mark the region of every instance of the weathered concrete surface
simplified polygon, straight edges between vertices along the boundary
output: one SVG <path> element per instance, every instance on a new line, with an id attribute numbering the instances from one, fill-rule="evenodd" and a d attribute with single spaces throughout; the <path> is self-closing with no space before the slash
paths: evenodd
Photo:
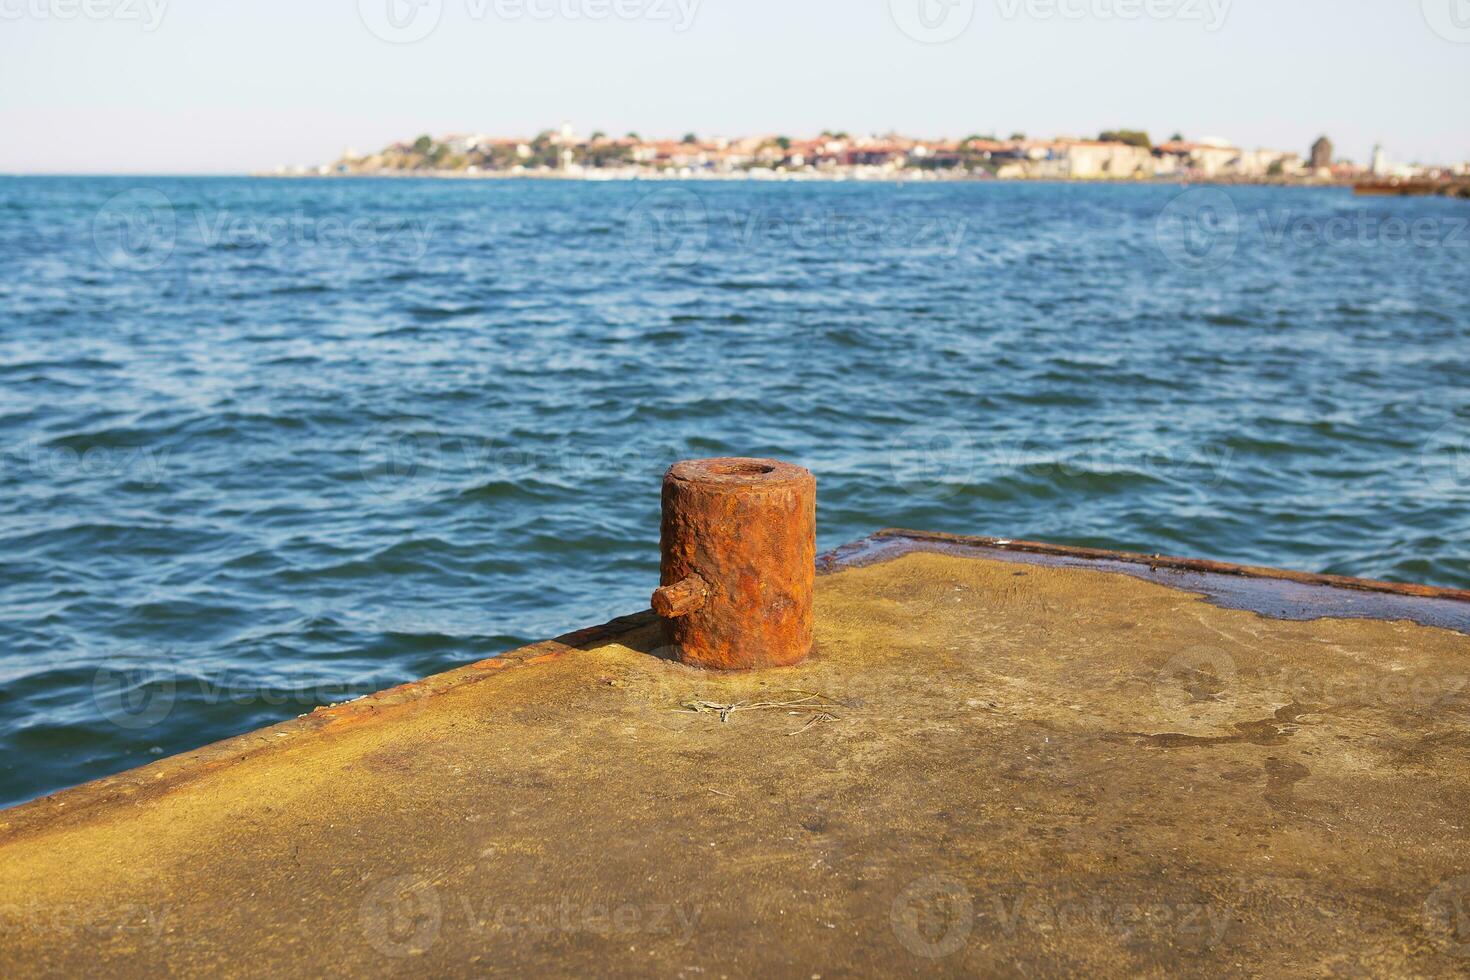
<path id="1" fill-rule="evenodd" d="M 1269 619 L 1123 574 L 919 552 L 818 579 L 816 653 L 800 668 L 710 676 L 658 657 L 656 627 L 645 617 L 623 624 L 619 643 L 597 633 L 549 644 L 0 814 L 0 975 L 301 974 L 813 976 L 874 975 L 1446 975 L 1470 969 L 1470 636 L 1402 621 Z M 678 710 L 691 702 L 798 701 L 800 707 L 719 714 Z"/>

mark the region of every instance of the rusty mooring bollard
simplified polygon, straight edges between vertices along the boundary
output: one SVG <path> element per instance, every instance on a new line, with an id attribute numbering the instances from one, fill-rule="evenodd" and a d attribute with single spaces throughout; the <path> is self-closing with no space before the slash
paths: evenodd
<path id="1" fill-rule="evenodd" d="M 665 622 L 682 663 L 713 669 L 738 670 L 793 665 L 811 652 L 815 563 L 816 478 L 805 468 L 772 460 L 727 458 L 676 463 L 666 474 L 663 487 L 661 588 L 653 594 L 653 609 Z"/>

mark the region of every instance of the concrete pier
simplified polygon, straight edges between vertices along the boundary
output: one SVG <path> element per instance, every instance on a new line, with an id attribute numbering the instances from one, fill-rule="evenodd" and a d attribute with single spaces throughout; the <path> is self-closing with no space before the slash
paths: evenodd
<path id="1" fill-rule="evenodd" d="M 816 584 L 815 651 L 801 666 L 740 673 L 707 672 L 676 663 L 654 616 L 644 613 L 0 812 L 0 974 L 7 976 L 210 974 L 741 976 L 957 975 L 1223 976 L 1328 974 L 1445 975 L 1470 970 L 1470 597 L 1466 593 L 1000 541 L 889 531 L 826 557 Z"/>

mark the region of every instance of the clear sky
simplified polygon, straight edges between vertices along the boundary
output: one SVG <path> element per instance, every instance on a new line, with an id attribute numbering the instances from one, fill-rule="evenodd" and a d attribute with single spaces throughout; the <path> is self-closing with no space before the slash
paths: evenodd
<path id="1" fill-rule="evenodd" d="M 901 131 L 930 138 L 978 133 L 1093 136 L 1102 128 L 1145 128 L 1158 140 L 1174 133 L 1305 152 L 1317 135 L 1330 134 L 1342 154 L 1364 163 L 1378 140 L 1394 161 L 1470 161 L 1470 0 L 0 0 L 0 172 L 232 173 L 330 161 L 346 147 L 369 150 L 428 131 L 530 135 L 568 120 L 579 131 L 658 135 Z"/>

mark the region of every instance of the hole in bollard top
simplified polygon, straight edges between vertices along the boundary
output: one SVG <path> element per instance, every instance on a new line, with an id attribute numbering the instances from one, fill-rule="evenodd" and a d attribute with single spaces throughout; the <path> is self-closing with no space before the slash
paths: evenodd
<path id="1" fill-rule="evenodd" d="M 726 476 L 759 476 L 768 475 L 775 472 L 775 466 L 754 462 L 718 462 L 710 465 L 708 469 L 713 475 Z"/>
<path id="2" fill-rule="evenodd" d="M 737 491 L 771 490 L 813 480 L 810 472 L 799 466 L 770 459 L 735 457 L 684 461 L 674 464 L 667 475 L 669 479 Z"/>

